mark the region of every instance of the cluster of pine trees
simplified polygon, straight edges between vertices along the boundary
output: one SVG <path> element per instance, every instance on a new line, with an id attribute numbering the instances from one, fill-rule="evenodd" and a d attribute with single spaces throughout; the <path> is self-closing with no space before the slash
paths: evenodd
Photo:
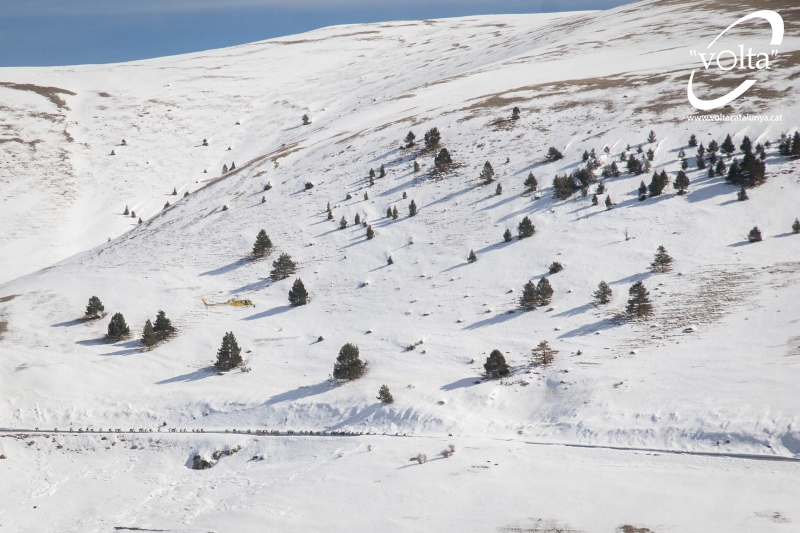
<path id="1" fill-rule="evenodd" d="M 148 319 L 147 319 L 142 331 L 141 343 L 148 347 L 154 346 L 157 342 L 166 340 L 175 333 L 175 329 L 163 310 L 159 310 L 154 324 Z M 126 338 L 130 336 L 130 329 L 122 313 L 116 312 L 112 317 L 108 325 L 107 330 L 106 338 L 115 342 Z M 101 314 L 104 310 L 104 306 L 101 301 L 97 296 L 92 296 L 89 300 L 85 312 L 86 317 L 90 319 L 95 319 L 100 318 Z"/>
<path id="2" fill-rule="evenodd" d="M 529 280 L 523 287 L 523 291 L 519 301 L 520 307 L 526 310 L 532 311 L 539 307 L 542 307 L 550 304 L 554 291 L 548 279 L 546 278 L 541 278 L 538 283 L 534 285 L 533 281 Z"/>

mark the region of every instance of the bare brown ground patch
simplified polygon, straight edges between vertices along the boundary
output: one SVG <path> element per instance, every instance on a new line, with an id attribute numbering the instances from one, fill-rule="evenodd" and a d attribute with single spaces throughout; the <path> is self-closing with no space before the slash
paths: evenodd
<path id="1" fill-rule="evenodd" d="M 10 295 L 2 297 L 0 297 L 0 303 L 4 303 L 12 300 L 18 296 L 20 295 L 13 294 L 15 295 Z"/>
<path id="2" fill-rule="evenodd" d="M 41 95 L 50 101 L 60 109 L 68 109 L 64 100 L 57 95 L 62 94 L 74 96 L 77 94 L 76 93 L 55 87 L 38 86 L 33 84 L 19 84 L 11 82 L 0 82 L 0 86 L 4 86 L 15 90 L 28 91 Z"/>

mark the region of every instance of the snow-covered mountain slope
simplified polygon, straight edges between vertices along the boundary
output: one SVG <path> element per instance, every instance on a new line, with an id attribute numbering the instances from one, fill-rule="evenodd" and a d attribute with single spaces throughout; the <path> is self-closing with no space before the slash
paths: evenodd
<path id="1" fill-rule="evenodd" d="M 152 427 L 158 424 L 198 428 L 341 429 L 421 435 L 529 436 L 540 440 L 798 456 L 800 448 L 796 386 L 800 370 L 800 239 L 789 228 L 800 212 L 797 163 L 777 154 L 777 139 L 799 127 L 797 8 L 780 4 L 787 30 L 776 66 L 732 110 L 782 116 L 782 122 L 746 123 L 687 122 L 686 81 L 697 60 L 690 55 L 748 9 L 701 2 L 643 2 L 597 13 L 486 17 L 337 27 L 229 49 L 111 66 L 1 70 L 5 134 L 20 140 L 3 143 L 0 270 L 2 379 L 1 425 L 9 427 Z M 639 203 L 636 188 L 649 174 L 602 179 L 615 206 L 610 211 L 578 193 L 566 201 L 552 199 L 551 179 L 577 167 L 585 150 L 595 149 L 602 164 L 617 160 L 627 145 L 654 149 L 653 169 L 675 176 L 690 133 L 706 144 L 730 136 L 773 145 L 766 153 L 768 181 L 737 203 L 735 188 L 696 169 L 691 148 L 688 195 L 665 194 Z M 282 251 L 293 256 L 312 300 L 307 306 L 289 308 L 287 294 L 293 280 L 269 281 L 270 262 Z M 419 137 L 436 126 L 456 165 L 448 174 L 433 173 L 433 153 L 400 147 L 409 129 Z M 339 386 L 328 380 L 340 346 L 355 343 L 370 366 L 364 378 Z M 252 371 L 220 376 L 209 369 L 224 333 L 234 331 Z M 161 308 L 180 330 L 177 337 L 151 351 L 142 351 L 138 333 Z M 641 280 L 650 291 L 656 315 L 641 323 L 620 320 L 630 285 Z M 555 287 L 551 309 L 520 312 L 517 302 L 524 283 L 544 277 Z M 515 372 L 504 381 L 479 381 L 483 363 L 493 348 L 502 350 Z M 102 340 L 111 314 L 120 311 L 132 328 L 133 339 L 111 345 Z M 256 234 L 264 228 L 277 249 L 267 261 L 247 260 Z M 531 368 L 531 349 L 545 339 L 558 351 L 552 367 Z M 654 275 L 647 267 L 660 244 L 676 259 L 672 273 Z M 99 296 L 110 316 L 94 322 L 79 321 L 89 296 Z M 502 242 L 526 215 L 537 227 L 533 238 Z M 252 299 L 257 308 L 205 307 L 200 299 L 223 301 L 235 296 Z M 595 308 L 590 300 L 600 280 L 615 291 L 611 305 Z M 695 89 L 705 97 L 737 79 L 704 77 Z M 486 160 L 492 163 L 503 195 L 477 178 Z M 752 22 L 737 36 L 762 44 L 763 23 Z M 374 399 L 382 383 L 390 387 L 397 403 L 385 407 Z M 539 179 L 541 195 L 522 195 L 529 171 Z M 356 213 L 374 227 L 374 240 L 352 223 Z M 550 145 L 566 154 L 560 162 L 542 162 Z M 383 165 L 387 175 L 369 186 L 368 172 Z M 747 244 L 746 233 L 757 224 L 764 241 Z M 553 260 L 564 264 L 563 272 L 547 274 Z M 407 216 L 411 199 L 420 207 L 416 217 Z M 401 212 L 397 221 L 384 216 L 392 206 Z M 508 120 L 514 105 L 521 108 L 520 120 Z M 121 215 L 126 205 L 144 220 Z M 220 175 L 235 160 L 237 170 Z"/>

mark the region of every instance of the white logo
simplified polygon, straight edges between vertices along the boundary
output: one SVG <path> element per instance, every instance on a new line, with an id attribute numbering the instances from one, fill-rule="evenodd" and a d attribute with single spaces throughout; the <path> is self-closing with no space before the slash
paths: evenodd
<path id="1" fill-rule="evenodd" d="M 732 70 L 738 66 L 738 70 L 770 70 L 768 53 L 752 54 L 752 48 L 748 48 L 748 52 L 745 56 L 743 45 L 739 45 L 739 55 L 730 50 L 724 50 L 718 53 L 705 52 L 700 54 L 695 50 L 690 51 L 691 55 L 700 57 L 706 70 L 715 63 L 720 70 L 727 71 Z M 688 100 L 693 107 L 702 110 L 709 110 L 721 107 L 731 102 L 743 94 L 758 81 L 751 79 L 743 82 L 735 89 L 723 96 L 710 100 L 703 100 L 696 97 L 693 92 L 692 85 L 696 68 L 691 73 L 687 89 Z M 782 18 L 777 12 L 769 10 L 761 10 L 745 16 L 734 22 L 724 30 L 708 45 L 707 50 L 729 30 L 740 23 L 753 18 L 762 18 L 770 22 L 772 33 L 770 44 L 774 46 L 782 43 L 784 31 L 784 24 Z M 777 55 L 777 50 L 771 50 L 773 57 Z M 755 66 L 752 62 L 755 57 Z"/>

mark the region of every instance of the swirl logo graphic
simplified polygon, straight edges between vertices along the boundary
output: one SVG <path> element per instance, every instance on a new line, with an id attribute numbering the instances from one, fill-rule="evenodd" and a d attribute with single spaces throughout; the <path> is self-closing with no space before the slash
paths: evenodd
<path id="1" fill-rule="evenodd" d="M 731 50 L 724 50 L 720 52 L 705 52 L 699 53 L 695 50 L 690 51 L 691 55 L 700 57 L 706 70 L 714 64 L 723 71 L 727 71 L 737 68 L 737 70 L 770 70 L 770 55 L 774 58 L 777 54 L 777 50 L 772 50 L 770 54 L 765 53 L 753 54 L 751 47 L 745 55 L 743 45 L 739 45 L 739 55 Z M 731 102 L 743 94 L 758 81 L 753 79 L 746 80 L 733 90 L 725 95 L 711 100 L 703 100 L 694 95 L 692 86 L 696 68 L 691 73 L 687 88 L 687 96 L 691 105 L 697 109 L 705 111 L 722 107 Z M 760 10 L 740 18 L 725 29 L 708 45 L 707 50 L 721 37 L 732 28 L 745 21 L 756 18 L 761 18 L 769 22 L 771 27 L 771 36 L 770 45 L 774 46 L 782 44 L 784 32 L 784 23 L 782 18 L 777 12 L 769 10 Z M 752 63 L 755 57 L 755 65 Z"/>

